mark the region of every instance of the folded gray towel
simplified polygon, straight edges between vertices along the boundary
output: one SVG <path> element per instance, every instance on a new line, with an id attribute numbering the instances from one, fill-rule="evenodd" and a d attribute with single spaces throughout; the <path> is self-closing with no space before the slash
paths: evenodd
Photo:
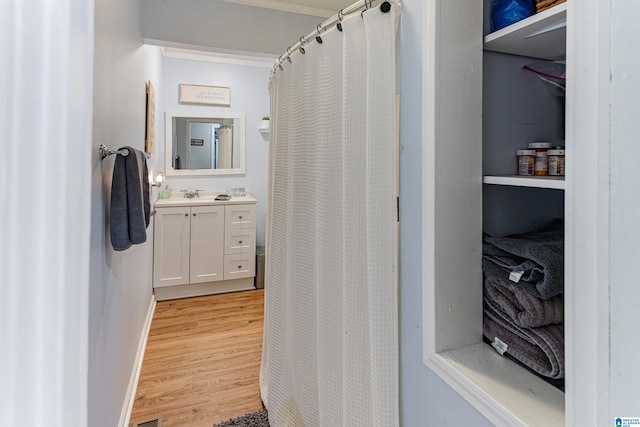
<path id="1" fill-rule="evenodd" d="M 495 273 L 486 272 L 487 276 L 491 275 L 508 279 L 511 272 L 524 272 L 518 283 L 527 289 L 535 288 L 534 294 L 544 299 L 551 298 L 562 293 L 564 289 L 564 226 L 562 220 L 554 220 L 541 231 L 497 238 L 485 235 L 483 247 L 483 266 Z M 487 261 L 502 270 L 499 274 L 492 266 L 486 264 Z"/>
<path id="2" fill-rule="evenodd" d="M 505 271 L 504 269 L 492 262 L 486 257 L 483 256 L 482 263 L 482 268 L 484 273 L 486 277 L 493 277 L 501 279 L 508 280 L 509 276 L 509 272 Z M 544 299 L 538 290 L 535 283 L 532 283 L 521 279 L 517 284 L 520 288 L 534 296 L 541 299 Z"/>
<path id="3" fill-rule="evenodd" d="M 564 378 L 565 373 L 564 348 L 564 329 L 562 324 L 552 325 L 536 328 L 520 328 L 492 302 L 485 298 L 483 326 L 483 332 L 486 338 L 493 342 L 497 338 L 507 345 L 506 353 L 535 372 L 545 377 L 555 379 Z"/>
<path id="4" fill-rule="evenodd" d="M 564 296 L 560 295 L 544 300 L 536 297 L 518 285 L 508 280 L 494 277 L 487 277 L 485 281 L 484 290 L 484 296 L 494 304 L 518 326 L 531 328 L 563 323 L 564 317 Z"/>
<path id="5" fill-rule="evenodd" d="M 127 250 L 132 244 L 138 244 L 146 242 L 146 230 L 150 220 L 150 209 L 148 171 L 146 163 L 146 156 L 142 152 L 131 147 L 121 147 L 118 151 L 126 149 L 130 152 L 127 156 L 116 154 L 114 166 L 111 193 L 110 216 L 110 232 L 112 247 L 117 251 Z"/>

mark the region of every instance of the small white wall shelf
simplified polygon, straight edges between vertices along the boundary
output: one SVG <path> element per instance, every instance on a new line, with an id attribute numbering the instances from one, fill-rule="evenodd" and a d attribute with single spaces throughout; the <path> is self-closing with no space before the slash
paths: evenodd
<path id="1" fill-rule="evenodd" d="M 261 127 L 257 129 L 260 131 L 258 132 L 265 133 L 269 133 L 270 129 L 268 128 Z"/>

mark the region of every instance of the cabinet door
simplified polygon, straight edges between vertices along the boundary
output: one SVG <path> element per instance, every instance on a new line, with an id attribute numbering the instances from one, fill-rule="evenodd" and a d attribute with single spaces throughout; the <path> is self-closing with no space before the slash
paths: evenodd
<path id="1" fill-rule="evenodd" d="M 223 263 L 224 231 L 224 206 L 200 206 L 191 208 L 191 246 L 190 283 L 199 283 L 223 280 Z"/>
<path id="2" fill-rule="evenodd" d="M 168 207 L 166 208 L 158 208 L 155 218 L 154 245 L 154 272 L 153 279 L 154 287 L 180 285 L 189 283 L 190 229 L 190 207 Z"/>

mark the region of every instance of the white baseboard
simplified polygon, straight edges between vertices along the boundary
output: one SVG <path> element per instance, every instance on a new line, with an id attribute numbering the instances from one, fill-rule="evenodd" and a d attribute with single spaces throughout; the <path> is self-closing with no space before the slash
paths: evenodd
<path id="1" fill-rule="evenodd" d="M 137 353 L 124 403 L 121 413 L 119 427 L 128 427 L 129 425 L 136 392 L 142 365 L 147 342 L 149 333 L 156 304 L 155 296 L 152 294 L 144 326 L 142 330 Z"/>
<path id="2" fill-rule="evenodd" d="M 192 297 L 249 290 L 255 289 L 254 282 L 254 277 L 244 278 L 201 283 L 158 287 L 154 288 L 154 294 L 157 301 L 162 301 L 171 299 Z"/>

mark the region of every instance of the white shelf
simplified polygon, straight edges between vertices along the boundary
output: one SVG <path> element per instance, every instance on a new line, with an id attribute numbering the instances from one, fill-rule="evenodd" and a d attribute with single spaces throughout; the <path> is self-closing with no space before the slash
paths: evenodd
<path id="1" fill-rule="evenodd" d="M 509 175 L 488 175 L 483 177 L 483 183 L 486 184 L 513 186 L 539 188 L 556 189 L 565 190 L 565 182 L 564 177 L 554 176 L 531 176 Z"/>
<path id="2" fill-rule="evenodd" d="M 520 21 L 507 27 L 492 33 L 484 37 L 484 49 L 486 50 L 536 58 L 550 60 L 561 60 L 566 58 L 566 16 L 567 2 L 559 5 Z"/>
<path id="3" fill-rule="evenodd" d="M 260 127 L 262 128 L 258 128 L 259 132 L 264 133 L 269 133 L 269 128 L 264 128 Z"/>
<path id="4" fill-rule="evenodd" d="M 427 359 L 427 364 L 450 385 L 477 408 L 495 425 L 560 427 L 565 425 L 564 400 L 564 393 L 510 360 L 499 355 L 493 348 L 483 343 L 479 343 L 439 353 Z"/>

